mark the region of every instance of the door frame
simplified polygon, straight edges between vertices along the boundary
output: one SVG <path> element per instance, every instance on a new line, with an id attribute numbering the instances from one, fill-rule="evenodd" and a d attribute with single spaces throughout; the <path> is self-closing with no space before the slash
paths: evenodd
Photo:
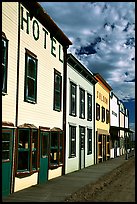
<path id="1" fill-rule="evenodd" d="M 81 158 L 82 160 L 81 153 L 81 130 L 80 132 L 81 128 L 84 128 L 84 140 L 83 138 L 84 144 L 84 167 L 83 168 L 85 168 L 85 137 L 86 133 L 85 135 L 86 131 L 85 130 L 87 129 L 83 126 L 79 126 L 79 169 L 82 169 L 81 166 Z"/>

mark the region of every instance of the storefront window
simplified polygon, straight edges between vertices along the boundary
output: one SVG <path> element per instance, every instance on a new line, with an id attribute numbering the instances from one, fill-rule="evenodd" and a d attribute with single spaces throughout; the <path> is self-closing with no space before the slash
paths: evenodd
<path id="1" fill-rule="evenodd" d="M 17 159 L 17 174 L 21 172 L 31 172 L 38 169 L 38 131 L 37 129 L 25 128 L 18 128 L 18 133 L 17 142 L 18 146 Z"/>
<path id="2" fill-rule="evenodd" d="M 52 169 L 53 166 L 53 168 L 63 164 L 63 132 L 61 131 L 51 131 L 50 134 L 50 152 L 49 165 Z"/>

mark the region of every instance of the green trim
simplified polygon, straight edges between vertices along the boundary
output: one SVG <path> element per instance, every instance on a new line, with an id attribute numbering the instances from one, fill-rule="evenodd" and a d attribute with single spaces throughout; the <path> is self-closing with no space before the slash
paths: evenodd
<path id="1" fill-rule="evenodd" d="M 61 98 L 62 94 L 62 77 L 60 73 L 56 70 L 54 68 L 54 105 L 53 109 L 57 111 L 61 111 L 61 102 L 62 96 Z"/>

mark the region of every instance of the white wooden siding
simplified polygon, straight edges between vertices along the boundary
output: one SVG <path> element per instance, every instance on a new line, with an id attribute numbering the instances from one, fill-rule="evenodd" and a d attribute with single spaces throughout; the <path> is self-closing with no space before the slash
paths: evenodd
<path id="1" fill-rule="evenodd" d="M 16 82 L 17 58 L 17 49 L 18 27 L 17 23 L 18 15 L 17 11 L 18 5 L 16 2 L 2 2 L 2 30 L 5 34 L 8 40 L 9 40 L 8 45 L 8 62 L 7 81 L 7 95 L 3 96 L 2 97 L 2 121 L 6 121 L 11 122 L 15 125 L 15 121 L 16 105 Z"/>

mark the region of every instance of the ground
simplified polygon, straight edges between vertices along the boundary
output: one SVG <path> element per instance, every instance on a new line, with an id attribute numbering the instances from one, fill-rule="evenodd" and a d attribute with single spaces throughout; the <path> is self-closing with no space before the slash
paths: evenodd
<path id="1" fill-rule="evenodd" d="M 102 178 L 94 184 L 90 184 L 81 189 L 70 196 L 66 198 L 65 202 L 135 202 L 135 156 L 132 157 L 125 161 L 125 163 L 108 174 Z"/>

